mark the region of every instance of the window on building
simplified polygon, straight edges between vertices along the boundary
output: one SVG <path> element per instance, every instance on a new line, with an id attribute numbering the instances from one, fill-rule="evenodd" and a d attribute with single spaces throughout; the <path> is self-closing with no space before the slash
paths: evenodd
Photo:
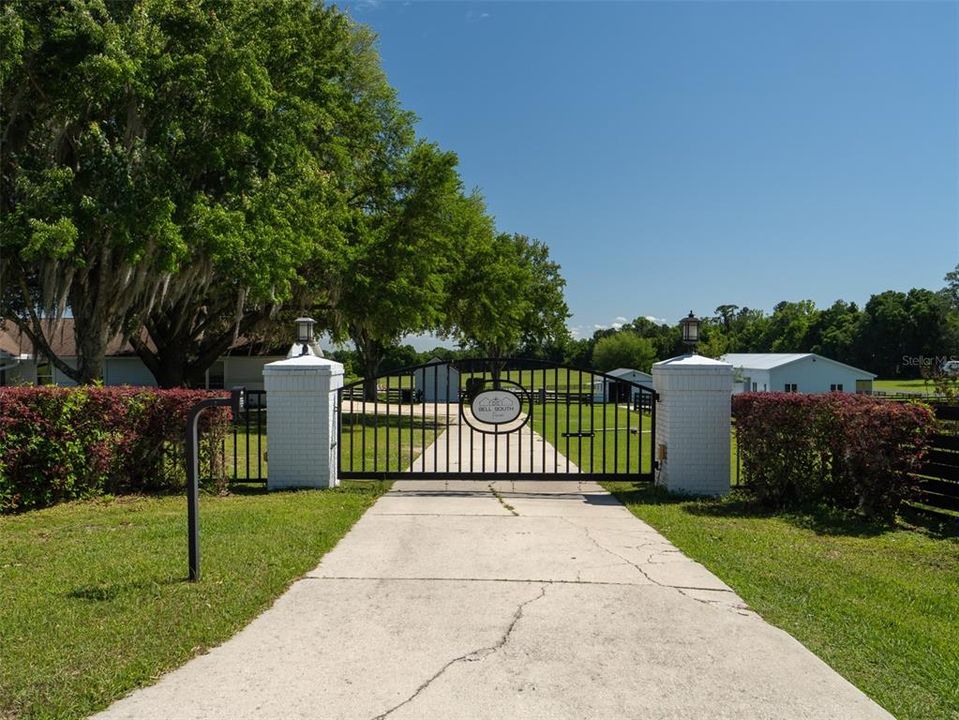
<path id="1" fill-rule="evenodd" d="M 38 364 L 36 370 L 36 379 L 37 385 L 53 385 L 53 365 L 49 361 Z"/>
<path id="2" fill-rule="evenodd" d="M 785 385 L 785 392 L 798 392 L 798 389 L 797 384 L 793 384 L 787 383 Z"/>
<path id="3" fill-rule="evenodd" d="M 831 384 L 830 387 L 830 392 L 843 392 L 843 384 Z"/>
<path id="4" fill-rule="evenodd" d="M 756 382 L 752 382 L 751 389 L 753 392 L 757 391 L 757 384 Z"/>

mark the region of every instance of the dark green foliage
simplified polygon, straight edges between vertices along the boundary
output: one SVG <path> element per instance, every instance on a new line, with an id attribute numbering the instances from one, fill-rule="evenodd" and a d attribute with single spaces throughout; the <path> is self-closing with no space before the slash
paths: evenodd
<path id="1" fill-rule="evenodd" d="M 599 339 L 594 347 L 592 359 L 594 368 L 604 372 L 618 368 L 634 368 L 648 373 L 655 358 L 656 352 L 652 341 L 633 332 L 622 332 Z"/>

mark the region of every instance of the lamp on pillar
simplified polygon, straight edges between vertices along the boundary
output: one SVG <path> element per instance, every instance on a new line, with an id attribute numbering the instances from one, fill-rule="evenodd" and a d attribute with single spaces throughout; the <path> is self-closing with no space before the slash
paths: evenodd
<path id="1" fill-rule="evenodd" d="M 681 321 L 682 335 L 683 342 L 690 348 L 690 354 L 695 353 L 696 346 L 700 340 L 700 330 L 701 320 L 695 317 L 691 310 L 688 316 Z"/>
<path id="2" fill-rule="evenodd" d="M 314 331 L 315 319 L 308 317 L 300 317 L 295 320 L 296 330 L 296 341 L 287 354 L 287 357 L 310 356 L 323 357 L 322 351 L 319 346 L 314 337 Z"/>

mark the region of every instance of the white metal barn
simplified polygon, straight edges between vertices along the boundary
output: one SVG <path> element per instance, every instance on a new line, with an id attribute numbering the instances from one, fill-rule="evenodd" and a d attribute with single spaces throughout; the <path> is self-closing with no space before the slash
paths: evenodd
<path id="1" fill-rule="evenodd" d="M 653 385 L 652 378 L 650 374 L 631 368 L 618 368 L 605 373 L 616 380 L 605 377 L 597 377 L 593 383 L 593 400 L 598 403 L 609 402 L 624 403 L 635 399 L 641 391 L 629 383 L 636 383 L 652 389 Z"/>
<path id="2" fill-rule="evenodd" d="M 428 361 L 426 368 L 422 367 L 414 372 L 414 389 L 421 391 L 421 399 L 425 402 L 457 402 L 459 398 L 459 391 L 460 375 L 457 369 L 441 359 L 435 357 Z"/>
<path id="3" fill-rule="evenodd" d="M 735 376 L 734 392 L 783 392 L 822 393 L 826 392 L 867 393 L 872 392 L 872 381 L 876 378 L 875 374 L 847 365 L 814 353 L 731 353 L 722 356 L 720 360 L 733 365 Z"/>

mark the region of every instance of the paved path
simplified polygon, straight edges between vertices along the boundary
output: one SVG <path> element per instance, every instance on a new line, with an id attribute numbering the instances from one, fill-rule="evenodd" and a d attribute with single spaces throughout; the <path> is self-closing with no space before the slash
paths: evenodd
<path id="1" fill-rule="evenodd" d="M 788 635 L 763 622 L 719 579 L 686 557 L 597 486 L 576 481 L 490 484 L 462 481 L 454 484 L 406 482 L 379 500 L 319 566 L 233 639 L 119 702 L 97 717 L 173 720 L 183 718 L 470 720 L 597 720 L 707 718 L 844 719 L 891 717 Z"/>
<path id="2" fill-rule="evenodd" d="M 579 474 L 578 467 L 527 424 L 512 432 L 494 435 L 477 432 L 461 420 L 451 425 L 436 437 L 435 441 L 412 463 L 409 472 L 474 472 Z"/>

